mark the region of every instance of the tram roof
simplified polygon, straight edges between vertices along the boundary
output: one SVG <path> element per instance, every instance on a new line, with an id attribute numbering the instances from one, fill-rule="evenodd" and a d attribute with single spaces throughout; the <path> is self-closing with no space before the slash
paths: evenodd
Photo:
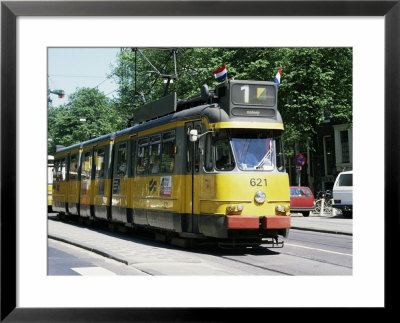
<path id="1" fill-rule="evenodd" d="M 61 148 L 57 150 L 56 154 L 64 153 L 79 148 L 81 148 L 95 144 L 103 141 L 110 140 L 127 135 L 147 130 L 170 123 L 178 121 L 206 118 L 209 123 L 213 124 L 221 122 L 228 122 L 240 124 L 241 123 L 259 123 L 280 124 L 284 123 L 278 110 L 274 117 L 252 117 L 246 116 L 230 117 L 219 103 L 209 103 L 175 112 L 168 115 L 144 122 L 122 130 L 108 134 L 66 147 Z"/>
<path id="2" fill-rule="evenodd" d="M 116 132 L 113 132 L 99 137 L 88 140 L 82 143 L 82 147 L 86 147 L 100 142 L 114 140 L 115 138 Z"/>
<path id="3" fill-rule="evenodd" d="M 202 105 L 185 110 L 177 112 L 155 119 L 144 122 L 140 124 L 137 124 L 129 128 L 121 130 L 116 133 L 116 137 L 124 136 L 125 135 L 142 131 L 177 121 L 190 120 L 188 119 L 199 118 L 205 115 L 204 111 L 208 109 L 216 109 L 217 104 L 205 104 L 207 105 Z"/>
<path id="4" fill-rule="evenodd" d="M 56 154 L 57 155 L 61 154 L 88 146 L 101 142 L 108 140 L 114 140 L 115 138 L 115 132 L 114 132 L 95 138 L 82 142 L 66 147 L 64 147 L 57 149 Z"/>
<path id="5" fill-rule="evenodd" d="M 82 148 L 82 144 L 84 143 L 78 143 L 67 147 L 63 147 L 56 149 L 56 151 L 55 155 L 57 155 L 65 153 L 72 150 Z"/>
<path id="6" fill-rule="evenodd" d="M 159 126 L 178 121 L 182 121 L 205 117 L 208 119 L 209 123 L 228 122 L 228 121 L 233 122 L 242 123 L 255 122 L 282 123 L 281 117 L 278 111 L 275 118 L 245 117 L 241 117 L 229 118 L 228 114 L 216 103 L 211 104 L 206 104 L 180 111 L 152 120 L 115 132 L 111 133 L 76 144 L 57 150 L 56 154 L 64 153 L 76 149 L 92 145 L 107 140 L 113 140 L 118 137 L 147 130 Z"/>
<path id="7" fill-rule="evenodd" d="M 277 112 L 275 118 L 267 117 L 238 117 L 230 118 L 224 109 L 217 103 L 210 104 L 206 104 L 180 111 L 152 120 L 118 131 L 115 136 L 120 137 L 130 134 L 147 130 L 170 123 L 178 121 L 182 121 L 206 117 L 209 123 L 228 122 L 247 123 L 252 122 L 263 123 L 261 122 L 282 124 L 282 119 L 278 111 Z"/>

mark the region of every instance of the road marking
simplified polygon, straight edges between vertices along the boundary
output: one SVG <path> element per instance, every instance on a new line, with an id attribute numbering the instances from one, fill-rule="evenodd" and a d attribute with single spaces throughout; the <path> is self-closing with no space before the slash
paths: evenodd
<path id="1" fill-rule="evenodd" d="M 73 270 L 83 276 L 107 276 L 116 275 L 116 274 L 106 269 L 99 267 L 80 267 L 78 268 L 70 268 Z"/>
<path id="2" fill-rule="evenodd" d="M 324 252 L 336 254 L 348 256 L 352 256 L 352 254 L 350 254 L 338 252 L 322 249 L 309 247 L 298 245 L 285 243 L 284 245 L 287 246 L 287 245 L 290 246 L 302 248 L 306 249 L 310 249 Z"/>

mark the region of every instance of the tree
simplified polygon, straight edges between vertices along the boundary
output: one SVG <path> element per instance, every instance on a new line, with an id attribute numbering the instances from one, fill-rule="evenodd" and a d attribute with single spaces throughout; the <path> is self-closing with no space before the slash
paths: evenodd
<path id="1" fill-rule="evenodd" d="M 50 141 L 48 147 L 49 154 L 54 154 L 57 145 L 67 146 L 100 136 L 123 128 L 125 124 L 118 115 L 113 102 L 97 89 L 85 88 L 81 88 L 71 95 L 67 104 L 57 107 L 49 106 L 48 111 L 48 132 Z"/>
<path id="2" fill-rule="evenodd" d="M 174 75 L 173 50 L 152 50 L 135 48 L 137 49 L 126 49 L 121 52 L 118 58 L 117 66 L 114 66 L 111 76 L 115 79 L 118 85 L 118 98 L 115 102 L 119 115 L 126 120 L 130 119 L 133 115 L 135 109 L 145 103 L 159 99 L 164 95 L 164 88 L 163 77 L 159 74 L 166 75 Z"/>
<path id="3" fill-rule="evenodd" d="M 175 48 L 177 62 L 176 69 L 178 79 L 169 85 L 169 92 L 176 91 L 179 100 L 199 93 L 201 86 L 206 83 L 211 89 L 218 84 L 215 80 L 212 72 L 223 64 L 227 64 L 229 69 L 229 76 L 239 79 L 246 79 L 265 80 L 268 74 L 268 80 L 273 80 L 273 69 L 277 67 L 269 62 L 268 54 L 275 53 L 278 49 L 214 48 Z M 164 95 L 165 86 L 159 73 L 166 75 L 175 75 L 175 69 L 172 50 L 142 49 L 126 49 L 120 53 L 117 64 L 114 68 L 112 74 L 119 86 L 117 104 L 120 115 L 128 119 L 133 115 L 135 108 L 140 106 L 147 102 L 159 99 Z"/>
<path id="4" fill-rule="evenodd" d="M 285 50 L 282 62 L 284 68 L 279 93 L 279 108 L 285 123 L 285 135 L 286 143 L 295 141 L 308 142 L 310 149 L 314 148 L 317 130 L 327 119 L 338 122 L 352 122 L 352 51 L 348 48 L 294 48 Z"/>
<path id="5" fill-rule="evenodd" d="M 177 70 L 178 80 L 170 85 L 170 91 L 177 91 L 178 99 L 182 99 L 198 93 L 202 84 L 206 84 L 212 89 L 217 83 L 214 79 L 212 71 L 224 64 L 227 65 L 229 78 L 248 80 L 257 80 L 272 81 L 279 67 L 283 66 L 283 73 L 279 90 L 279 110 L 282 115 L 285 126 L 285 146 L 289 148 L 294 141 L 307 142 L 312 150 L 317 129 L 328 118 L 333 121 L 352 122 L 352 48 L 178 48 L 177 53 Z M 122 118 L 132 117 L 135 108 L 143 104 L 141 96 L 137 93 L 141 92 L 146 101 L 156 100 L 164 95 L 164 86 L 161 79 L 157 73 L 151 73 L 154 69 L 144 57 L 130 50 L 125 50 L 120 55 L 119 61 L 113 73 L 120 85 L 119 111 Z M 143 50 L 142 51 L 154 67 L 166 74 L 173 74 L 173 61 L 168 51 L 162 50 Z M 135 66 L 136 68 L 136 84 L 135 81 Z"/>

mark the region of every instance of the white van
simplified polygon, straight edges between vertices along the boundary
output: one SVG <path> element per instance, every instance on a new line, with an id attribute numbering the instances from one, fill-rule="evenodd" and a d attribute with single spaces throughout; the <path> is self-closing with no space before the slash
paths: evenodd
<path id="1" fill-rule="evenodd" d="M 332 207 L 342 210 L 343 217 L 350 218 L 352 217 L 353 202 L 353 171 L 347 171 L 339 173 L 335 181 L 332 192 L 333 196 L 333 202 Z"/>

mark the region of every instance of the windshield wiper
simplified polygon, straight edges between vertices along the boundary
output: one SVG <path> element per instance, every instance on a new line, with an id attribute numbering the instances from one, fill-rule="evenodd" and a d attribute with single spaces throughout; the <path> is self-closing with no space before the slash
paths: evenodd
<path id="1" fill-rule="evenodd" d="M 261 167 L 266 161 L 266 160 L 270 158 L 271 154 L 271 149 L 269 149 L 262 159 L 255 168 L 257 169 L 261 168 Z"/>

